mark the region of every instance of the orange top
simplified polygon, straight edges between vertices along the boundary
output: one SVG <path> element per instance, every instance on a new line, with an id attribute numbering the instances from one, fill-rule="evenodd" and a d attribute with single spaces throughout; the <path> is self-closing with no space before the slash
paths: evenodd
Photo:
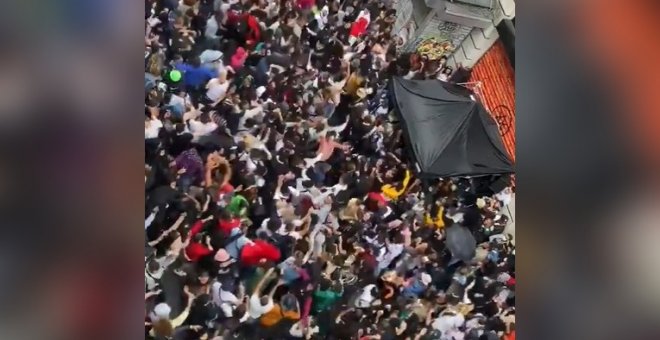
<path id="1" fill-rule="evenodd" d="M 266 313 L 261 317 L 260 321 L 262 325 L 268 327 L 272 326 L 276 324 L 283 319 L 297 320 L 300 319 L 299 313 L 292 311 L 282 311 L 281 307 L 277 303 L 271 310 Z"/>

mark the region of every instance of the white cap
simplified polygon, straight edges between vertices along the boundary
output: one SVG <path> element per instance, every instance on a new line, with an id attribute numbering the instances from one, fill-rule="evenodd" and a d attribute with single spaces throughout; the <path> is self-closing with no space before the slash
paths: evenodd
<path id="1" fill-rule="evenodd" d="M 171 311 L 171 307 L 166 303 L 163 302 L 156 305 L 154 309 L 154 315 L 159 319 L 169 319 Z"/>

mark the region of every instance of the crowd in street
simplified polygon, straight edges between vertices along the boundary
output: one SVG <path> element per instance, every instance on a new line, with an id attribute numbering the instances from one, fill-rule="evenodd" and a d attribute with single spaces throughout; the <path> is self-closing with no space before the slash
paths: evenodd
<path id="1" fill-rule="evenodd" d="M 402 132 L 388 100 L 387 85 L 392 76 L 449 81 L 465 75 L 446 66 L 447 59 L 430 60 L 402 50 L 402 41 L 392 34 L 396 13 L 389 0 L 145 0 L 145 339 L 435 339 L 450 340 L 515 339 L 515 249 L 513 237 L 504 231 L 510 219 L 505 208 L 515 195 L 507 176 L 443 178 L 423 182 L 415 177 L 404 144 Z"/>

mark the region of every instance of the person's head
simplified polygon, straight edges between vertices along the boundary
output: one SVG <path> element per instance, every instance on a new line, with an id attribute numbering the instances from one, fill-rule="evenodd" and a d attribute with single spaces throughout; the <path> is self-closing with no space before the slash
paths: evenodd
<path id="1" fill-rule="evenodd" d="M 218 218 L 223 221 L 228 221 L 232 219 L 232 216 L 230 211 L 225 209 L 220 211 Z"/>
<path id="2" fill-rule="evenodd" d="M 197 233 L 193 238 L 193 242 L 196 243 L 203 243 L 204 239 L 205 236 L 201 233 Z"/>
<path id="3" fill-rule="evenodd" d="M 237 306 L 235 311 L 237 312 L 234 315 L 238 317 L 239 318 L 243 317 L 247 311 L 247 308 L 245 304 L 240 304 L 242 305 Z"/>
<path id="4" fill-rule="evenodd" d="M 339 182 L 344 185 L 348 185 L 352 182 L 353 178 L 352 174 L 348 173 L 344 173 L 346 174 L 341 175 Z"/>
<path id="5" fill-rule="evenodd" d="M 199 57 L 200 56 L 194 56 L 190 59 L 190 63 L 193 67 L 197 67 L 196 68 L 201 66 L 201 61 Z"/>
<path id="6" fill-rule="evenodd" d="M 277 220 L 273 218 L 270 218 L 266 225 L 268 230 L 272 232 L 276 232 L 280 227 L 280 222 Z"/>
<path id="7" fill-rule="evenodd" d="M 325 279 L 320 281 L 319 289 L 325 291 L 330 290 L 332 286 L 330 281 Z"/>
<path id="8" fill-rule="evenodd" d="M 260 298 L 260 304 L 263 306 L 269 305 L 268 304 L 270 300 L 270 298 L 268 296 L 264 296 Z"/>
<path id="9" fill-rule="evenodd" d="M 148 272 L 153 273 L 157 272 L 160 268 L 160 265 L 155 259 L 151 259 L 147 264 L 147 268 Z"/>
<path id="10" fill-rule="evenodd" d="M 203 112 L 199 117 L 200 122 L 204 124 L 210 123 L 211 122 L 211 118 L 209 113 L 207 112 Z"/>
<path id="11" fill-rule="evenodd" d="M 205 285 L 208 283 L 209 283 L 210 277 L 209 273 L 207 271 L 203 271 L 199 273 L 197 278 L 200 284 Z"/>
<path id="12" fill-rule="evenodd" d="M 174 334 L 174 328 L 170 320 L 166 319 L 160 319 L 152 323 L 152 328 L 156 336 L 165 338 L 169 338 L 173 336 Z"/>
<path id="13" fill-rule="evenodd" d="M 379 292 L 376 286 L 372 286 L 374 287 L 371 287 L 369 293 L 373 298 L 377 298 L 379 294 Z"/>

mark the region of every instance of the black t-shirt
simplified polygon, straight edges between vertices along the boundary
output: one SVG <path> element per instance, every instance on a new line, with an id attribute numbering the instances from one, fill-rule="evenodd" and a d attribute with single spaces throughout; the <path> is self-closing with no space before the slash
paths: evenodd
<path id="1" fill-rule="evenodd" d="M 373 181 L 372 180 L 369 175 L 363 174 L 357 178 L 354 188 L 355 189 L 354 193 L 356 197 L 361 197 L 367 194 L 371 191 Z"/>
<path id="2" fill-rule="evenodd" d="M 168 185 L 163 185 L 156 188 L 149 193 L 147 200 L 147 210 L 150 211 L 157 206 L 163 206 L 166 204 L 174 202 L 179 196 L 179 193 L 175 189 Z"/>
<path id="3" fill-rule="evenodd" d="M 355 312 L 348 312 L 342 316 L 339 323 L 335 324 L 334 330 L 333 334 L 337 335 L 339 339 L 350 339 L 354 337 L 358 332 L 361 326 L 361 325 Z"/>

